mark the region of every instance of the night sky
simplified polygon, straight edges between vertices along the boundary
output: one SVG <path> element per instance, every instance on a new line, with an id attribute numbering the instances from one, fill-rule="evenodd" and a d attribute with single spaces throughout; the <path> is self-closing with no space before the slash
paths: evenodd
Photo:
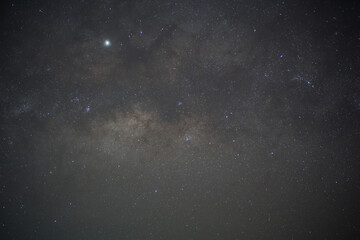
<path id="1" fill-rule="evenodd" d="M 105 1 L 1 1 L 0 25 L 0 239 L 134 240 L 151 239 L 178 240 L 307 239 L 360 239 L 360 2 L 356 1 L 206 0 L 163 1 L 159 0 Z"/>

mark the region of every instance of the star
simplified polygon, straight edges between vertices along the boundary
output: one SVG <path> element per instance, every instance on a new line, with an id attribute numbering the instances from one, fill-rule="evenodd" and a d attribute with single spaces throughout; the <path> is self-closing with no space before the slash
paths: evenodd
<path id="1" fill-rule="evenodd" d="M 105 40 L 104 43 L 105 46 L 108 47 L 111 45 L 111 44 L 109 40 Z"/>

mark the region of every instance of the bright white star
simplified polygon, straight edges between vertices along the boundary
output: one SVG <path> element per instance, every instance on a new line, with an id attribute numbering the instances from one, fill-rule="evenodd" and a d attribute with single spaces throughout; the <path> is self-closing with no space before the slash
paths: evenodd
<path id="1" fill-rule="evenodd" d="M 111 44 L 109 40 L 105 40 L 104 45 L 106 46 L 110 46 Z"/>

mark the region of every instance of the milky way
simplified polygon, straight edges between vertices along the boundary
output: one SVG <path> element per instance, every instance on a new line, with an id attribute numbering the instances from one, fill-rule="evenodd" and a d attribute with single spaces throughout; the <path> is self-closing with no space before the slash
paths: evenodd
<path id="1" fill-rule="evenodd" d="M 4 4 L 1 20 L 0 117 L 1 134 L 0 165 L 0 234 L 2 239 L 356 239 L 360 237 L 359 113 L 360 109 L 359 73 L 360 57 L 360 5 L 355 1 L 338 2 L 260 1 L 11 1 Z"/>

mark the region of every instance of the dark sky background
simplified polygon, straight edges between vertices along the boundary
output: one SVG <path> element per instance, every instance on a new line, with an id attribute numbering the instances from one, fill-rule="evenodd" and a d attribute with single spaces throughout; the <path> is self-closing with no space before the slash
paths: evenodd
<path id="1" fill-rule="evenodd" d="M 153 239 L 233 239 L 360 239 L 360 9 L 360 1 L 274 1 L 264 0 L 214 1 L 149 1 L 3 1 L 0 17 L 0 120 L 1 132 L 0 165 L 0 239 L 68 239 L 72 240 Z"/>

